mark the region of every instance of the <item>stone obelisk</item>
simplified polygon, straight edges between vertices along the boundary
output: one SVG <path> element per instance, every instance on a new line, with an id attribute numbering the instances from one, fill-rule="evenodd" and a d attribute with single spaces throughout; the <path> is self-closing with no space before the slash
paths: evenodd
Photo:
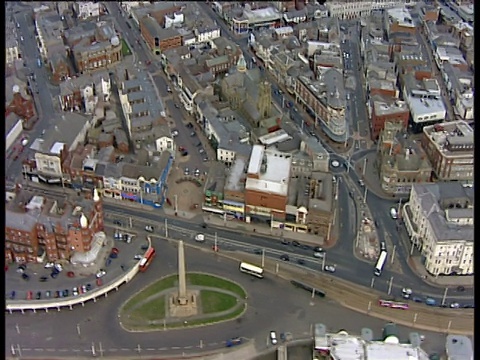
<path id="1" fill-rule="evenodd" d="M 184 245 L 182 240 L 180 240 L 178 246 L 178 301 L 180 305 L 185 305 L 187 302 L 186 278 L 185 264 L 184 249 Z"/>

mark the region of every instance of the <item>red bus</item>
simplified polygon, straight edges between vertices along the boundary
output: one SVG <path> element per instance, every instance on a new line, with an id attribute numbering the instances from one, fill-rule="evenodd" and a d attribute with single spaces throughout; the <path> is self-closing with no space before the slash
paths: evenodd
<path id="1" fill-rule="evenodd" d="M 140 262 L 139 266 L 139 270 L 142 272 L 145 272 L 153 259 L 155 256 L 155 249 L 152 247 L 150 247 L 147 251 L 144 257 Z"/>
<path id="2" fill-rule="evenodd" d="M 395 301 L 384 300 L 380 299 L 379 301 L 379 305 L 383 307 L 387 307 L 395 309 L 401 309 L 405 310 L 409 308 L 409 305 L 406 303 L 399 302 Z"/>

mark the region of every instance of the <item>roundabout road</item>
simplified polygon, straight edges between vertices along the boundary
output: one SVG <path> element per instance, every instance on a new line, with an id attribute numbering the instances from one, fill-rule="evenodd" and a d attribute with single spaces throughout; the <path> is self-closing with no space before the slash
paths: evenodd
<path id="1" fill-rule="evenodd" d="M 176 272 L 176 250 L 175 245 L 162 241 L 156 240 L 157 256 L 146 273 L 141 273 L 129 283 L 121 287 L 119 291 L 97 301 L 88 303 L 83 307 L 76 307 L 73 311 L 68 310 L 19 314 L 6 314 L 6 355 L 11 355 L 12 346 L 25 357 L 38 357 L 45 356 L 63 358 L 82 355 L 91 357 L 93 344 L 98 355 L 101 349 L 103 356 L 116 356 L 120 355 L 132 357 L 136 355 L 173 354 L 207 352 L 224 348 L 224 341 L 230 337 L 239 336 L 254 340 L 256 351 L 266 350 L 269 330 L 280 332 L 290 331 L 295 338 L 308 338 L 312 323 L 323 322 L 331 332 L 342 328 L 353 333 L 359 333 L 362 327 L 371 327 L 376 337 L 381 337 L 381 328 L 385 325 L 385 321 L 369 317 L 341 307 L 332 300 L 315 298 L 312 304 L 310 294 L 294 288 L 288 283 L 268 273 L 264 279 L 254 279 L 238 271 L 238 263 L 209 252 L 199 251 L 187 246 L 185 250 L 187 271 L 206 272 L 226 277 L 245 287 L 249 295 L 247 311 L 240 319 L 206 327 L 144 333 L 130 333 L 123 330 L 117 320 L 117 310 L 129 297 L 160 277 Z M 444 335 L 422 332 L 428 338 L 427 351 L 441 351 L 444 344 Z M 401 339 L 407 339 L 409 330 L 399 326 Z"/>

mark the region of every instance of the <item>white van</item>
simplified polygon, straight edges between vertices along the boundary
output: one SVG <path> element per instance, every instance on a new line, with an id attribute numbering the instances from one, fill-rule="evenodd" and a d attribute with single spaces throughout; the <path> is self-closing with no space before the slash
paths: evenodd
<path id="1" fill-rule="evenodd" d="M 390 214 L 393 220 L 394 219 L 398 219 L 398 215 L 397 211 L 393 206 L 390 210 Z"/>
<path id="2" fill-rule="evenodd" d="M 203 242 L 205 241 L 205 237 L 204 234 L 197 234 L 195 237 L 195 241 L 199 242 Z"/>

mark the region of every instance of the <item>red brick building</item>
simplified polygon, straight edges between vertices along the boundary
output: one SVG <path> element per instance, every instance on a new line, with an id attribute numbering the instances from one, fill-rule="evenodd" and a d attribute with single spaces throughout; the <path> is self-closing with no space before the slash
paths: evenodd
<path id="1" fill-rule="evenodd" d="M 163 29 L 157 21 L 156 19 L 150 16 L 146 16 L 141 18 L 139 22 L 140 30 L 142 35 L 152 52 L 158 55 L 163 52 L 169 49 L 173 49 L 182 46 L 182 37 L 176 29 L 172 28 Z"/>
<path id="2" fill-rule="evenodd" d="M 94 234 L 104 229 L 103 208 L 101 200 L 93 195 L 93 199 L 82 199 L 74 198 L 70 199 L 64 195 L 58 197 L 50 195 L 46 197 L 27 190 L 18 190 L 13 199 L 6 204 L 5 225 L 5 263 L 36 263 L 40 260 L 57 261 L 61 260 L 68 261 L 74 252 L 85 252 L 90 251 Z"/>
<path id="3" fill-rule="evenodd" d="M 7 117 L 10 113 L 14 113 L 21 118 L 22 122 L 23 128 L 27 130 L 30 130 L 38 119 L 35 109 L 34 100 L 30 97 L 24 98 L 20 92 L 14 92 L 12 101 L 6 106 L 5 115 Z"/>
<path id="4" fill-rule="evenodd" d="M 408 121 L 410 116 L 410 112 L 406 103 L 395 98 L 377 95 L 371 97 L 370 103 L 372 111 L 371 118 L 371 136 L 372 140 L 377 140 L 381 132 L 384 128 L 385 121 L 394 122 L 398 122 L 403 124 L 403 128 L 406 129 L 408 125 Z"/>

